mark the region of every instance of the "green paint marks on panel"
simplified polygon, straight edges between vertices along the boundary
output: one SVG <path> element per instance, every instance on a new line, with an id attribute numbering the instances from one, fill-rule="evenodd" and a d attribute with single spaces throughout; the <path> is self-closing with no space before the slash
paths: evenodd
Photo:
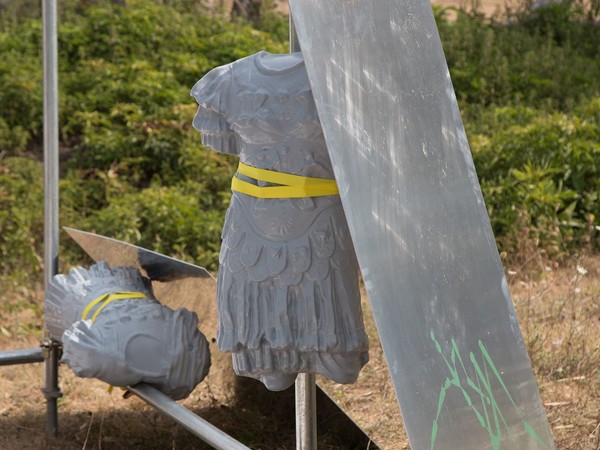
<path id="1" fill-rule="evenodd" d="M 461 392 L 467 405 L 472 411 L 481 427 L 487 431 L 493 450 L 499 450 L 504 430 L 508 431 L 508 425 L 497 401 L 494 392 L 493 385 L 499 386 L 521 418 L 523 429 L 544 447 L 547 447 L 530 425 L 522 416 L 483 342 L 479 340 L 480 359 L 471 351 L 468 359 L 475 374 L 474 378 L 470 377 L 455 340 L 451 340 L 451 351 L 449 360 L 444 354 L 440 344 L 436 339 L 433 330 L 430 335 L 437 351 L 442 357 L 450 373 L 440 390 L 437 407 L 437 413 L 432 425 L 430 450 L 434 450 L 438 432 L 438 422 L 441 414 L 448 390 L 455 388 Z"/>

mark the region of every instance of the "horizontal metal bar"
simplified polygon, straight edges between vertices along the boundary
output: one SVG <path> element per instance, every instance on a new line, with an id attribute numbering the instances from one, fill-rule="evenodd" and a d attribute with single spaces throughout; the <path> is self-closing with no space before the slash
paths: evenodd
<path id="1" fill-rule="evenodd" d="M 162 413 L 174 420 L 204 441 L 218 450 L 248 450 L 250 449 L 216 427 L 190 411 L 159 391 L 143 383 L 132 387 L 128 386 L 127 389 Z"/>
<path id="2" fill-rule="evenodd" d="M 32 348 L 34 349 L 29 349 L 10 351 L 0 352 L 0 366 L 22 364 L 35 363 L 44 362 L 44 356 L 42 348 Z"/>

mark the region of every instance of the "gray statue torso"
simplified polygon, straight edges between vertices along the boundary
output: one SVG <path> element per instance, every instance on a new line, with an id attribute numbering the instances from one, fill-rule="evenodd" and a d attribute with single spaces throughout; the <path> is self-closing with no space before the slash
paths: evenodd
<path id="1" fill-rule="evenodd" d="M 367 359 L 367 340 L 362 322 L 355 256 L 339 196 L 263 199 L 234 191 L 224 224 L 218 284 L 219 324 L 218 342 L 221 350 L 234 352 L 234 367 L 238 373 L 259 378 L 271 389 L 285 388 L 298 372 L 319 372 L 339 382 L 352 382 Z M 200 105 L 193 124 L 203 135 L 203 142 L 218 151 L 239 155 L 241 162 L 257 168 L 309 177 L 334 179 L 333 172 L 301 55 L 275 55 L 261 52 L 210 72 L 193 87 L 192 94 Z M 322 361 L 334 355 L 335 363 Z"/>

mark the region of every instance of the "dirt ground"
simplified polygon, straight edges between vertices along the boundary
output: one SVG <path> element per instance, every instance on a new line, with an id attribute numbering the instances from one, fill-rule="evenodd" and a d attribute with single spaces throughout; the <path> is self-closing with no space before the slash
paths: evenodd
<path id="1" fill-rule="evenodd" d="M 600 450 L 600 257 L 579 259 L 563 268 L 544 264 L 535 268 L 506 268 L 513 297 L 547 414 L 558 449 Z M 50 439 L 45 432 L 45 402 L 39 388 L 43 383 L 43 364 L 0 367 L 0 449 L 202 449 L 209 448 L 189 433 L 136 398 L 123 399 L 118 389 L 109 394 L 103 382 L 74 377 L 67 366 L 60 369 L 61 388 L 64 394 L 59 403 L 59 437 Z M 229 372 L 214 368 L 227 363 L 214 363 L 210 375 L 183 404 L 230 434 L 245 441 L 254 449 L 295 449 L 292 393 L 273 394 L 256 385 L 242 386 Z M 319 383 L 352 417 L 382 449 L 405 449 L 409 448 L 382 350 L 378 344 L 377 333 L 365 298 L 366 321 L 372 344 L 371 359 L 355 385 L 341 386 L 320 379 Z M 42 296 L 40 290 L 20 290 L 4 295 L 0 316 L 0 351 L 36 347 L 40 330 Z M 319 449 L 341 449 L 348 448 L 326 429 L 319 429 Z"/>
<path id="2" fill-rule="evenodd" d="M 534 269 L 508 268 L 507 273 L 515 306 L 556 444 L 559 450 L 573 449 L 600 450 L 600 257 L 579 260 L 564 268 L 544 264 Z M 383 353 L 377 344 L 371 351 L 371 361 L 363 371 L 356 386 L 338 386 L 321 382 L 332 391 L 340 403 L 383 449 L 409 449 L 390 379 L 382 367 L 386 367 Z M 371 341 L 378 344 L 372 318 L 368 318 Z"/>

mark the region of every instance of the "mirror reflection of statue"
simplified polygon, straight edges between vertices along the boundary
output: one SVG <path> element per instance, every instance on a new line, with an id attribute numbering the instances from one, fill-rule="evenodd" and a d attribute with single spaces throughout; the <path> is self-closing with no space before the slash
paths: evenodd
<path id="1" fill-rule="evenodd" d="M 234 370 L 239 375 L 260 379 L 269 390 L 282 390 L 293 384 L 298 373 L 319 373 L 339 383 L 353 383 L 368 360 L 368 341 L 363 324 L 356 258 L 350 237 L 301 53 L 281 55 L 259 53 L 214 69 L 196 83 L 191 93 L 200 105 L 193 124 L 202 133 L 203 143 L 220 152 L 238 155 L 241 163 L 232 182 L 233 193 L 223 229 L 217 295 L 219 321 L 218 345 L 221 350 L 232 353 Z"/>
<path id="2" fill-rule="evenodd" d="M 45 326 L 50 336 L 63 344 L 62 362 L 66 363 L 78 377 L 97 378 L 113 386 L 123 387 L 145 382 L 175 400 L 186 398 L 207 375 L 211 361 L 208 342 L 205 337 L 198 329 L 198 316 L 194 312 L 181 308 L 174 310 L 159 303 L 153 293 L 151 282 L 134 267 L 110 266 L 102 260 L 89 268 L 75 267 L 66 274 L 55 274 L 48 283 L 44 305 Z"/>

